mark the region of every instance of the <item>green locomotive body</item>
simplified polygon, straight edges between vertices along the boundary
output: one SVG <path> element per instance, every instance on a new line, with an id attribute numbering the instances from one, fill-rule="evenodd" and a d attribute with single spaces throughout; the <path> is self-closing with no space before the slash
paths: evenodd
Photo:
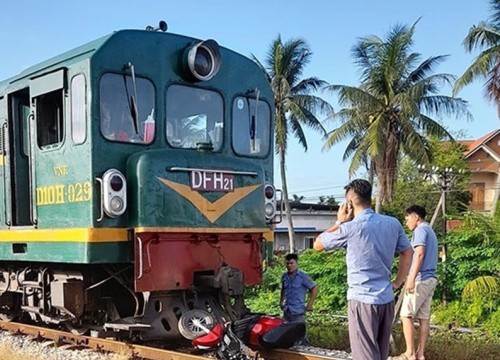
<path id="1" fill-rule="evenodd" d="M 277 212 L 273 176 L 273 149 L 272 145 L 273 97 L 267 79 L 254 62 L 209 40 L 205 41 L 158 31 L 122 30 L 89 43 L 26 70 L 17 76 L 0 83 L 0 170 L 3 182 L 0 191 L 0 286 L 0 317 L 11 319 L 24 312 L 36 320 L 66 324 L 73 329 L 85 330 L 90 323 L 114 330 L 138 330 L 144 339 L 179 337 L 177 322 L 187 321 L 183 315 L 191 310 L 209 311 L 214 318 L 227 316 L 227 307 L 235 307 L 229 316 L 237 316 L 245 307 L 241 305 L 242 285 L 260 283 L 263 243 Z M 236 297 L 238 306 L 218 306 L 216 299 L 222 290 L 225 297 Z"/>

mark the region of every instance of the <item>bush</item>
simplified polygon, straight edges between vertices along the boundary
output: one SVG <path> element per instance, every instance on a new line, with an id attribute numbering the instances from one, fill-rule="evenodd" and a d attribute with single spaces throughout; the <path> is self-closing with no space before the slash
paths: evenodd
<path id="1" fill-rule="evenodd" d="M 311 315 L 312 317 L 316 313 L 344 313 L 347 306 L 346 294 L 347 292 L 347 276 L 344 251 L 330 252 L 318 252 L 311 250 L 307 250 L 300 255 L 299 260 L 299 269 L 309 275 L 316 283 L 319 289 L 319 294 L 314 306 L 314 311 Z M 263 277 L 263 285 L 248 288 L 246 294 L 246 305 L 254 312 L 263 312 L 267 314 L 280 314 L 279 304 L 281 287 L 281 276 L 286 270 L 284 256 L 280 255 L 273 258 L 269 263 Z"/>

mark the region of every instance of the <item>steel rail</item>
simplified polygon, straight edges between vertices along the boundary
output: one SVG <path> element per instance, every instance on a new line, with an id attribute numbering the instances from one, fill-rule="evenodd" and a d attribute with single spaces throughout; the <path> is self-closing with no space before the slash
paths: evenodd
<path id="1" fill-rule="evenodd" d="M 260 355 L 262 355 L 265 360 L 345 360 L 345 359 L 328 356 L 324 355 L 314 354 L 304 352 L 300 352 L 288 350 L 259 350 Z"/>
<path id="2" fill-rule="evenodd" d="M 208 359 L 205 357 L 151 347 L 126 343 L 120 341 L 90 337 L 86 336 L 75 335 L 65 331 L 58 330 L 41 327 L 19 323 L 0 321 L 0 329 L 14 333 L 28 335 L 37 338 L 49 339 L 58 344 L 71 344 L 91 348 L 100 351 L 104 351 L 122 354 L 132 357 L 140 357 L 152 360 L 204 360 Z"/>
<path id="3" fill-rule="evenodd" d="M 97 351 L 101 351 L 122 354 L 131 358 L 138 357 L 153 360 L 207 360 L 205 356 L 196 355 L 175 351 L 140 345 L 133 344 L 115 340 L 105 339 L 73 334 L 66 331 L 59 330 L 20 323 L 3 321 L 0 320 L 0 330 L 7 331 L 16 334 L 21 334 L 30 336 L 36 339 L 49 339 L 53 341 L 57 344 L 69 344 L 81 347 L 91 348 Z M 343 359 L 328 356 L 287 350 L 267 350 L 259 349 L 259 359 L 266 360 L 341 360 Z"/>

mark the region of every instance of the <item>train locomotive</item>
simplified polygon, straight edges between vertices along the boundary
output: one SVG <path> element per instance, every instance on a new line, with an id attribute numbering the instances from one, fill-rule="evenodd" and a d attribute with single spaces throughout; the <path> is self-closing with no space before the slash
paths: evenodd
<path id="1" fill-rule="evenodd" d="M 200 40 L 167 32 L 165 22 L 158 27 L 141 30 L 120 30 L 29 68 L 17 75 L 0 83 L 0 253 L 0 319 L 10 321 L 23 317 L 39 322 L 66 327 L 77 334 L 93 331 L 95 335 L 125 332 L 141 340 L 172 340 L 196 337 L 199 326 L 237 319 L 247 311 L 243 299 L 244 286 L 261 283 L 265 242 L 272 239 L 272 222 L 279 213 L 273 181 L 273 95 L 267 79 L 254 61 L 218 45 L 214 40 Z"/>

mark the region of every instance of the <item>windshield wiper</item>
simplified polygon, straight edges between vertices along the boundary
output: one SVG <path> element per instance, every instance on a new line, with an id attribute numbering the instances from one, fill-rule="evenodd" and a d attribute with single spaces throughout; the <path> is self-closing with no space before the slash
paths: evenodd
<path id="1" fill-rule="evenodd" d="M 258 105 L 260 93 L 260 92 L 257 88 L 255 89 L 256 97 L 255 108 L 255 112 L 251 117 L 250 121 L 249 132 L 251 144 L 251 150 L 255 152 L 255 146 L 256 130 L 256 126 L 258 109 Z"/>
<path id="2" fill-rule="evenodd" d="M 128 75 L 124 74 L 125 89 L 126 90 L 127 100 L 134 127 L 136 134 L 139 134 L 139 128 L 138 109 L 137 98 L 138 100 L 137 89 L 136 84 L 135 69 L 134 65 L 129 61 L 124 67 L 130 69 L 132 78 L 134 94 L 131 97 L 128 91 L 127 80 L 127 76 Z"/>

